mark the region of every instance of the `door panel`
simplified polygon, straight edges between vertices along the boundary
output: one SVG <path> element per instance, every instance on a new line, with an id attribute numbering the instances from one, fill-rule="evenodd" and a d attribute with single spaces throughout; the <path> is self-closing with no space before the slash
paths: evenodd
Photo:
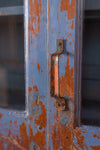
<path id="1" fill-rule="evenodd" d="M 50 83 L 49 86 L 49 113 L 48 111 L 49 117 L 49 145 L 50 149 L 55 150 L 63 150 L 68 149 L 66 150 L 72 149 L 73 137 L 72 130 L 73 126 L 74 114 L 73 104 L 74 106 L 74 60 L 75 40 L 75 4 L 76 4 L 75 0 L 68 1 L 66 0 L 57 0 L 55 1 L 49 0 L 48 6 L 49 8 L 49 14 L 48 18 L 49 18 L 48 28 L 48 32 L 49 38 L 48 36 L 49 43 L 48 41 L 49 57 L 49 66 L 48 70 L 49 78 L 49 83 L 54 81 L 51 77 L 50 79 L 50 74 L 49 74 L 51 67 L 51 56 L 56 52 L 57 44 L 55 40 L 60 39 L 64 40 L 64 51 L 59 57 L 59 66 L 58 70 L 59 72 L 59 76 L 54 71 L 55 76 L 59 78 L 58 80 L 59 84 L 59 97 L 64 97 L 67 104 L 67 107 L 65 111 L 61 111 L 59 107 L 57 107 L 57 99 L 53 97 L 50 94 Z"/>
<path id="2" fill-rule="evenodd" d="M 5 150 L 71 150 L 100 150 L 100 128 L 91 126 L 81 125 L 79 127 L 80 117 L 80 101 L 81 103 L 80 95 L 81 85 L 80 87 L 81 65 L 81 41 L 82 37 L 81 33 L 82 25 L 82 17 L 83 11 L 82 9 L 83 5 L 81 0 L 54 0 L 26 0 L 25 3 L 25 43 L 26 77 L 26 111 L 12 111 L 14 110 L 0 108 L 0 149 Z M 87 74 L 83 74 L 85 79 L 89 77 L 92 71 L 95 73 L 90 76 L 93 78 L 97 77 L 93 67 L 87 66 Z M 58 38 L 62 40 L 64 44 L 64 50 L 59 56 L 56 52 L 60 45 L 57 45 Z M 62 108 L 62 100 L 64 100 L 66 106 L 64 110 Z M 53 60 L 53 65 L 52 62 L 52 56 L 56 56 L 54 55 L 57 54 L 57 59 Z M 52 92 L 55 88 L 56 94 L 53 98 Z M 19 5 L 19 2 L 16 0 L 14 5 Z M 12 12 L 8 11 L 7 15 L 11 15 Z M 98 68 L 95 68 L 96 72 L 99 74 Z M 52 73 L 55 78 L 55 83 L 52 77 Z M 99 86 L 99 83 L 95 83 L 95 86 Z M 1 8 L 4 5 L 2 0 Z M 52 71 L 52 64 L 55 70 Z M 87 85 L 92 89 L 91 84 Z M 93 91 L 92 96 L 90 92 L 89 96 L 93 97 Z M 97 93 L 97 99 L 99 97 Z M 2 16 L 2 11 L 0 13 Z"/>
<path id="3" fill-rule="evenodd" d="M 25 29 L 25 40 L 24 38 L 25 46 L 25 54 L 26 72 L 25 76 L 26 84 L 26 110 L 24 111 L 16 111 L 8 109 L 1 109 L 0 107 L 0 150 L 28 150 L 39 149 L 46 150 L 47 148 L 47 1 L 42 0 L 36 1 L 38 0 L 28 0 L 30 1 L 25 0 L 25 23 L 24 21 Z M 13 5 L 17 5 L 17 0 L 14 4 L 12 0 Z M 1 16 L 3 12 L 0 12 Z M 10 6 L 9 10 L 12 7 Z M 2 9 L 3 11 L 3 7 L 2 5 Z M 12 14 L 7 13 L 10 15 Z"/>
<path id="4" fill-rule="evenodd" d="M 47 148 L 47 102 L 48 98 L 47 93 L 47 66 L 48 62 L 47 61 L 47 1 L 42 0 L 36 1 L 38 0 L 30 0 L 29 3 L 29 28 L 28 26 L 29 32 L 28 30 L 29 34 L 29 85 L 28 89 L 29 103 L 29 119 L 30 139 L 30 143 L 31 149 L 36 149 L 34 148 L 35 146 L 37 150 L 39 149 L 46 150 Z"/>

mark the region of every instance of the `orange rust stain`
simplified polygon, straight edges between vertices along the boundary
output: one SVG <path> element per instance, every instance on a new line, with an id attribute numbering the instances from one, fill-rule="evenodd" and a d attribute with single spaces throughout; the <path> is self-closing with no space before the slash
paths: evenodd
<path id="1" fill-rule="evenodd" d="M 73 100 L 74 94 L 74 86 L 73 75 L 74 71 L 73 73 L 73 68 L 70 68 L 69 57 L 69 53 L 68 55 L 67 62 L 65 70 L 65 75 L 60 78 L 60 96 L 62 97 L 66 95 L 71 97 Z"/>
<path id="2" fill-rule="evenodd" d="M 39 146 L 40 150 L 46 150 L 46 131 L 41 131 L 43 132 L 38 131 L 34 136 L 33 131 L 30 124 L 30 129 L 29 127 L 30 131 L 30 138 L 31 136 L 30 141 L 32 142 L 33 140 L 35 144 Z"/>
<path id="3" fill-rule="evenodd" d="M 85 137 L 81 134 L 83 133 L 87 133 L 87 130 L 79 130 L 77 127 L 73 132 L 75 138 L 77 139 L 77 143 L 78 147 L 84 150 L 86 148 L 88 147 L 86 146 L 84 141 Z"/>
<path id="4" fill-rule="evenodd" d="M 41 70 L 39 63 L 37 63 L 37 68 L 40 74 L 40 68 Z"/>
<path id="5" fill-rule="evenodd" d="M 3 114 L 0 113 L 0 119 L 2 119 Z"/>
<path id="6" fill-rule="evenodd" d="M 62 0 L 61 3 L 61 12 L 66 11 L 67 11 L 68 15 L 67 14 L 68 19 L 73 19 L 75 16 L 75 4 L 76 0 L 71 0 L 71 3 L 70 0 Z"/>
<path id="7" fill-rule="evenodd" d="M 72 148 L 73 139 L 72 132 L 72 128 L 69 127 L 71 126 L 65 127 L 61 124 L 58 122 L 57 122 L 55 123 L 54 124 L 52 128 L 52 132 L 51 136 L 53 145 L 53 149 L 56 150 L 60 149 L 60 145 L 64 150 L 71 150 Z"/>
<path id="8" fill-rule="evenodd" d="M 69 33 L 71 34 L 67 35 L 67 37 L 69 37 L 73 34 Z"/>
<path id="9" fill-rule="evenodd" d="M 38 145 L 41 150 L 46 150 L 46 128 L 45 130 L 47 123 L 46 113 L 45 104 L 44 106 L 42 101 L 40 101 L 41 108 L 42 114 L 40 114 L 38 118 L 35 119 L 35 123 L 37 127 L 38 125 L 40 130 L 43 129 L 42 131 L 39 131 L 34 135 L 33 131 L 31 127 L 31 123 L 29 124 L 30 134 L 30 138 L 32 142 L 33 140 L 36 144 L 37 145 Z"/>
<path id="10" fill-rule="evenodd" d="M 20 142 L 21 146 L 25 147 L 27 150 L 29 149 L 29 138 L 27 134 L 27 127 L 25 123 L 23 122 L 20 126 L 20 135 L 21 141 L 19 138 L 18 141 Z"/>
<path id="11" fill-rule="evenodd" d="M 14 123 L 17 124 L 17 120 L 15 120 Z"/>
<path id="12" fill-rule="evenodd" d="M 80 130 L 79 132 L 76 132 L 77 136 L 77 143 L 80 148 L 85 149 L 85 146 L 84 141 L 85 137 L 81 135 L 81 134 Z"/>
<path id="13" fill-rule="evenodd" d="M 29 87 L 28 90 L 28 91 L 29 96 L 32 91 L 38 92 L 38 88 L 35 84 L 33 87 Z"/>
<path id="14" fill-rule="evenodd" d="M 38 124 L 41 129 L 46 127 L 46 121 L 47 123 L 46 116 L 46 112 L 45 105 L 42 105 L 44 104 L 40 101 L 41 108 L 42 112 L 43 113 L 39 115 L 39 118 L 35 119 L 35 123 L 38 127 Z"/>
<path id="15" fill-rule="evenodd" d="M 40 70 L 42 74 L 43 71 L 40 66 L 38 62 L 37 64 L 37 68 L 40 74 Z"/>
<path id="16" fill-rule="evenodd" d="M 3 150 L 5 149 L 4 143 L 6 143 L 4 141 L 0 140 L 0 149 Z"/>
<path id="17" fill-rule="evenodd" d="M 71 41 L 70 44 L 69 42 L 70 46 L 72 45 Z"/>
<path id="18" fill-rule="evenodd" d="M 0 16 L 2 14 L 1 10 L 0 12 Z"/>
<path id="19" fill-rule="evenodd" d="M 54 2 L 51 2 L 51 6 L 53 3 Z"/>
<path id="20" fill-rule="evenodd" d="M 74 19 L 72 22 L 71 28 L 73 31 L 74 27 Z"/>
<path id="21" fill-rule="evenodd" d="M 37 36 L 40 31 L 40 27 L 41 17 L 43 13 L 42 10 L 42 4 L 41 0 L 36 0 L 32 1 L 34 0 L 29 0 L 30 9 L 29 10 L 29 28 L 28 26 L 29 30 L 29 36 L 28 34 L 29 38 L 29 55 L 30 53 L 30 43 L 32 46 L 32 40 L 34 34 L 37 38 Z"/>
<path id="22" fill-rule="evenodd" d="M 10 120 L 10 124 L 12 124 L 12 120 Z"/>
<path id="23" fill-rule="evenodd" d="M 2 135 L 0 135 L 0 149 L 4 150 L 5 149 L 4 145 L 7 144 L 7 150 L 11 150 L 13 146 L 13 149 L 16 150 L 28 150 L 30 149 L 30 145 L 32 142 L 39 146 L 40 149 L 42 150 L 46 150 L 46 123 L 47 125 L 46 112 L 45 105 L 40 101 L 41 108 L 41 112 L 43 112 L 39 115 L 38 119 L 35 119 L 35 123 L 37 127 L 38 125 L 40 126 L 39 130 L 40 129 L 44 128 L 43 129 L 42 131 L 38 131 L 37 129 L 37 133 L 35 135 L 33 132 L 33 123 L 31 126 L 31 120 L 29 121 L 29 125 L 27 126 L 24 121 L 19 127 L 19 134 L 15 135 L 16 130 L 15 128 L 15 132 L 12 132 L 13 129 L 11 128 L 9 129 L 8 136 L 6 137 Z M 29 128 L 29 133 L 28 135 L 27 128 Z M 16 119 L 14 122 L 15 123 L 17 123 Z"/>
<path id="24" fill-rule="evenodd" d="M 34 57 L 33 60 L 31 63 L 33 66 L 34 64 Z"/>
<path id="25" fill-rule="evenodd" d="M 94 133 L 93 137 L 96 138 L 100 139 L 100 137 L 95 134 Z"/>
<path id="26" fill-rule="evenodd" d="M 100 150 L 100 146 L 89 146 L 94 150 Z"/>

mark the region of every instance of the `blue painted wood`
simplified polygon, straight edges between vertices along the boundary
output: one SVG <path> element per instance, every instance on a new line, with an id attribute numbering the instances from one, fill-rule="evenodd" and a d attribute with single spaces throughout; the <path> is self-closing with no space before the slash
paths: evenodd
<path id="1" fill-rule="evenodd" d="M 75 65 L 74 67 L 75 49 L 75 23 L 76 17 L 75 13 L 76 5 L 77 4 L 75 0 L 46 0 L 48 1 L 40 0 L 29 0 L 28 9 L 28 40 L 29 40 L 27 53 L 29 57 L 26 57 L 28 63 L 27 67 L 28 71 L 27 86 L 27 91 L 28 95 L 26 95 L 28 99 L 28 113 L 2 109 L 0 109 L 0 148 L 5 150 L 9 150 L 13 149 L 16 150 L 20 149 L 25 150 L 34 150 L 32 149 L 41 150 L 77 150 L 88 150 L 100 149 L 100 132 L 100 128 L 93 127 L 87 126 L 83 126 L 74 128 L 73 124 L 74 122 L 74 108 L 75 104 L 74 97 L 74 84 L 75 78 L 74 73 Z M 59 75 L 60 77 L 59 82 L 61 87 L 60 91 L 60 95 L 66 97 L 68 107 L 66 111 L 62 111 L 56 108 L 56 100 L 50 96 L 50 79 L 51 59 L 51 55 L 56 52 L 56 39 L 64 39 L 64 53 L 60 56 L 59 67 Z"/>

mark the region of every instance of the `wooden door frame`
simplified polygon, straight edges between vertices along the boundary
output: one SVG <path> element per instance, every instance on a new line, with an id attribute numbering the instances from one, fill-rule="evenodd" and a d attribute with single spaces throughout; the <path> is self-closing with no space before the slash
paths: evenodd
<path id="1" fill-rule="evenodd" d="M 75 26 L 76 24 L 75 31 L 75 51 L 74 66 L 74 98 L 75 102 L 74 115 L 75 116 L 74 119 L 74 123 L 75 127 L 78 126 L 80 126 L 81 120 L 81 80 L 82 64 L 82 51 L 83 35 L 83 14 L 84 4 L 84 0 L 77 0 L 76 5 L 76 22 Z"/>

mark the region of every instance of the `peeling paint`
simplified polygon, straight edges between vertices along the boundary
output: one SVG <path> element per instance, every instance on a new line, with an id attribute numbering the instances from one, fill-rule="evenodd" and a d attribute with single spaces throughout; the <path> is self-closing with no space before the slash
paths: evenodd
<path id="1" fill-rule="evenodd" d="M 68 15 L 67 13 L 67 18 L 69 19 L 73 19 L 75 16 L 75 6 L 76 0 L 71 0 L 71 3 L 70 0 L 62 0 L 61 3 L 61 12 L 66 11 L 67 11 Z"/>
<path id="2" fill-rule="evenodd" d="M 21 150 L 25 150 L 25 148 L 20 145 L 15 139 L 11 139 L 8 137 L 6 137 L 2 135 L 0 135 L 0 140 L 2 140 L 6 143 L 10 143 L 12 145 L 17 146 L 15 147 Z M 3 150 L 3 149 L 2 148 L 2 150 Z"/>
<path id="3" fill-rule="evenodd" d="M 40 129 L 45 128 L 46 128 L 47 119 L 46 118 L 46 113 L 45 104 L 44 106 L 42 102 L 40 102 L 42 113 L 42 115 L 41 113 L 37 119 L 35 119 L 35 123 L 38 127 L 38 124 Z"/>
<path id="4" fill-rule="evenodd" d="M 84 130 L 78 130 L 78 129 L 77 127 L 75 131 L 74 129 L 74 135 L 77 140 L 77 143 L 78 147 L 82 149 L 83 150 L 86 148 L 85 143 L 84 142 L 85 138 L 82 134 L 82 133 L 86 133 L 88 131 Z"/>
<path id="5" fill-rule="evenodd" d="M 0 114 L 0 120 L 2 118 L 3 114 Z"/>
<path id="6" fill-rule="evenodd" d="M 100 150 L 100 146 L 89 146 L 93 149 L 91 150 Z"/>
<path id="7" fill-rule="evenodd" d="M 34 119 L 30 116 L 28 116 L 28 119 L 13 117 L 7 114 L 0 113 L 0 130 L 2 130 L 0 133 L 0 149 L 3 150 L 7 149 L 8 150 L 29 150 L 32 145 L 32 144 L 37 146 L 40 150 L 48 150 L 46 149 L 53 150 L 89 150 L 91 149 L 96 150 L 100 150 L 100 146 L 87 145 L 88 142 L 85 141 L 86 136 L 88 135 L 88 138 L 92 138 L 99 141 L 100 137 L 93 133 L 90 137 L 89 131 L 83 129 L 77 128 L 74 129 L 73 127 L 74 113 L 73 115 L 74 109 L 74 77 L 73 79 L 74 71 L 74 65 L 72 68 L 70 64 L 70 56 L 71 55 L 67 54 L 67 61 L 65 69 L 65 73 L 60 79 L 60 94 L 62 97 L 67 95 L 67 96 L 71 97 L 72 107 L 72 111 L 71 113 L 68 109 L 66 112 L 62 112 L 57 109 L 54 101 L 50 99 L 50 106 L 47 107 L 44 99 L 39 101 L 40 108 L 41 108 L 38 114 L 34 118 Z M 51 30 L 49 31 L 52 35 L 51 34 L 52 40 L 56 38 L 56 34 L 59 35 L 59 38 L 64 36 L 62 30 L 56 31 L 54 30 L 53 25 L 50 19 L 52 7 L 56 7 L 56 14 L 54 19 L 52 15 L 52 20 L 53 22 L 55 18 L 57 22 L 58 23 L 63 19 L 67 20 L 66 19 L 66 15 L 68 20 L 70 18 L 70 22 L 67 21 L 65 24 L 70 26 L 71 31 L 67 34 L 64 32 L 65 38 L 69 40 L 68 41 L 69 47 L 73 47 L 73 43 L 71 42 L 75 42 L 75 40 L 72 32 L 75 30 L 75 0 L 61 0 L 61 4 L 59 0 L 58 0 L 56 2 L 48 1 L 48 19 L 49 25 L 52 24 Z M 41 19 L 43 14 L 42 9 L 42 0 L 29 0 L 29 28 L 28 26 L 29 34 L 29 55 L 30 53 L 30 47 L 33 47 L 33 35 L 36 39 L 37 38 L 41 29 Z M 28 88 L 28 94 L 29 96 L 31 92 L 39 92 L 38 87 L 40 86 L 38 85 L 34 85 L 32 74 L 30 78 L 34 86 L 31 87 L 31 84 Z M 40 65 L 38 61 L 35 63 L 33 58 L 31 58 L 30 66 L 32 71 L 32 65 L 36 65 L 37 68 L 39 73 L 44 71 L 41 68 L 41 63 Z M 48 107 L 50 107 L 50 117 L 47 122 L 47 111 Z M 39 42 L 37 42 L 36 48 L 39 50 L 40 44 L 39 46 Z M 69 121 L 68 124 L 64 124 L 66 120 Z M 49 60 L 48 59 L 48 69 L 50 65 Z M 63 118 L 64 115 L 70 119 Z M 47 141 L 51 144 L 52 145 L 47 145 Z M 51 56 L 53 50 L 49 52 Z M 63 17 L 61 18 L 61 14 L 62 14 L 64 13 Z M 45 99 L 46 95 L 42 97 Z M 1 134 L 3 131 L 5 135 Z M 8 148 L 5 148 L 5 144 L 7 144 L 6 147 Z M 74 143 L 74 140 L 76 140 L 76 143 Z M 58 28 L 60 26 L 57 24 Z M 46 69 L 44 66 L 42 68 Z M 50 69 L 49 71 L 49 76 L 50 74 Z M 35 50 L 34 47 L 33 50 Z M 1 11 L 0 14 L 1 16 Z M 54 35 L 55 37 L 52 36 Z M 23 119 L 24 121 L 21 120 Z M 48 125 L 48 130 L 47 128 Z M 48 139 L 51 138 L 50 140 Z"/>
<path id="8" fill-rule="evenodd" d="M 39 63 L 37 63 L 37 68 L 40 74 L 40 71 L 42 74 L 43 70 L 41 68 Z"/>
<path id="9" fill-rule="evenodd" d="M 37 37 L 39 32 L 40 32 L 40 27 L 41 17 L 43 13 L 42 10 L 42 4 L 41 0 L 36 0 L 32 1 L 34 0 L 29 0 L 29 4 L 30 8 L 29 13 L 30 14 L 29 19 L 29 28 L 28 26 L 29 34 L 29 55 L 30 53 L 30 43 L 32 46 L 33 36 L 34 34 L 36 38 Z"/>
<path id="10" fill-rule="evenodd" d="M 38 92 L 38 88 L 35 84 L 33 87 L 30 87 L 28 88 L 28 92 L 29 96 L 32 91 L 37 92 Z"/>
<path id="11" fill-rule="evenodd" d="M 61 146 L 63 150 L 71 150 L 72 148 L 73 139 L 72 134 L 72 128 L 69 127 L 71 126 L 65 127 L 58 122 L 57 122 L 53 125 L 52 130 L 52 134 L 51 135 L 53 146 L 53 150 L 58 150 L 59 149 L 60 150 Z"/>
<path id="12" fill-rule="evenodd" d="M 74 30 L 74 19 L 72 22 L 71 29 Z"/>

